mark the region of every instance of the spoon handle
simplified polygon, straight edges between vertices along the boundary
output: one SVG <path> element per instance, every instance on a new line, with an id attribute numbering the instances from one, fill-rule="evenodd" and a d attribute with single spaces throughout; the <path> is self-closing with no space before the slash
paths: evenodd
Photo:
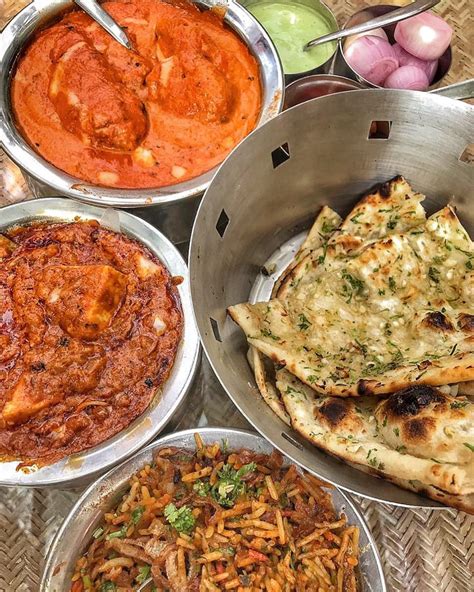
<path id="1" fill-rule="evenodd" d="M 120 26 L 116 22 L 99 4 L 96 0 L 74 0 L 77 5 L 81 8 L 95 21 L 99 24 L 117 41 L 127 49 L 133 49 L 126 34 Z"/>
<path id="2" fill-rule="evenodd" d="M 429 91 L 432 94 L 448 97 L 453 99 L 462 100 L 474 98 L 474 79 L 469 79 L 464 81 L 456 83 Z"/>
<path id="3" fill-rule="evenodd" d="M 322 36 L 308 42 L 304 47 L 305 51 L 312 47 L 332 41 L 339 40 L 355 34 L 363 33 L 377 28 L 386 26 L 414 16 L 429 9 L 438 4 L 440 0 L 415 0 L 417 1 L 381 16 L 355 26 Z"/>

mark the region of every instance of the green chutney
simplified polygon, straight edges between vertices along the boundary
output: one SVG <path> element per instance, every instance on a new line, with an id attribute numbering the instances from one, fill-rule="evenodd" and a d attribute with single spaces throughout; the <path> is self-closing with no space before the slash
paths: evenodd
<path id="1" fill-rule="evenodd" d="M 330 33 L 335 30 L 335 26 L 328 17 L 323 13 L 324 7 L 320 9 L 296 2 L 272 0 L 263 0 L 256 2 L 243 2 L 245 6 L 266 30 L 276 47 L 283 65 L 283 69 L 286 74 L 294 74 L 311 70 L 325 63 L 332 56 L 336 49 L 336 42 L 330 42 L 303 52 L 303 46 L 309 41 L 317 37 Z"/>

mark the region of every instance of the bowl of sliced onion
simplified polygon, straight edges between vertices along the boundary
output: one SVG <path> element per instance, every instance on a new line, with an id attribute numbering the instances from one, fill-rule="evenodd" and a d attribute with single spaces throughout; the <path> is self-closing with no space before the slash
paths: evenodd
<path id="1" fill-rule="evenodd" d="M 453 30 L 445 20 L 432 12 L 424 12 L 397 23 L 356 35 L 340 40 L 334 67 L 335 74 L 349 77 L 371 88 L 388 88 L 424 91 L 438 86 L 451 67 L 452 57 L 451 43 Z M 343 29 L 364 23 L 369 20 L 389 13 L 400 7 L 393 5 L 380 5 L 359 10 L 345 24 Z"/>

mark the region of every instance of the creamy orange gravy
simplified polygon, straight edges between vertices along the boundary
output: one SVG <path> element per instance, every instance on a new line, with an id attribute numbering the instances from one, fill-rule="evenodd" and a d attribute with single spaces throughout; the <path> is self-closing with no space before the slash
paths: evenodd
<path id="1" fill-rule="evenodd" d="M 190 3 L 171 4 L 161 0 L 118 0 L 102 3 L 104 7 L 126 31 L 135 51 L 126 50 L 84 13 L 76 11 L 67 14 L 60 21 L 37 34 L 20 59 L 12 81 L 12 102 L 17 124 L 24 137 L 37 152 L 56 167 L 80 179 L 98 185 L 125 188 L 146 188 L 170 185 L 193 178 L 213 168 L 255 127 L 260 112 L 261 89 L 257 62 L 237 35 L 223 24 L 222 17 L 212 11 L 203 12 Z"/>

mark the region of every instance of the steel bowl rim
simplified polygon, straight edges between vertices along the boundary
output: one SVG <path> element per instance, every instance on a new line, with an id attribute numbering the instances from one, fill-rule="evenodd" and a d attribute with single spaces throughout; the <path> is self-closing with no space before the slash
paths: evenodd
<path id="1" fill-rule="evenodd" d="M 63 195 L 94 205 L 132 208 L 153 205 L 165 205 L 185 202 L 204 193 L 221 163 L 205 173 L 187 181 L 159 188 L 117 189 L 97 186 L 72 176 L 55 167 L 34 151 L 22 137 L 14 123 L 10 97 L 10 80 L 15 61 L 35 31 L 42 26 L 46 14 L 51 16 L 73 4 L 72 0 L 33 0 L 6 25 L 1 34 L 0 59 L 6 65 L 0 78 L 0 145 L 18 166 L 38 181 L 47 185 Z M 208 8 L 215 7 L 225 7 L 225 22 L 240 38 L 253 54 L 259 65 L 263 95 L 260 116 L 256 124 L 255 130 L 282 111 L 284 99 L 284 76 L 279 56 L 273 43 L 261 24 L 242 6 L 232 0 L 192 0 L 196 3 Z M 264 66 L 266 59 L 272 68 L 267 71 Z M 259 41 L 260 54 L 254 50 Z"/>
<path id="2" fill-rule="evenodd" d="M 240 393 L 233 393 L 222 376 L 217 363 L 213 358 L 207 343 L 206 328 L 202 326 L 197 314 L 195 313 L 202 346 L 209 362 L 222 387 L 232 401 L 244 416 L 258 432 L 283 454 L 292 460 L 296 465 L 301 466 L 314 475 L 351 494 L 358 495 L 369 500 L 396 507 L 411 508 L 420 508 L 441 511 L 447 511 L 452 508 L 441 503 L 423 496 L 419 493 L 410 491 L 409 493 L 423 500 L 423 504 L 387 499 L 374 493 L 367 493 L 359 491 L 356 487 L 341 485 L 336 479 L 323 474 L 316 468 L 298 458 L 298 452 L 294 452 L 284 443 L 279 443 L 279 440 L 283 440 L 282 433 L 292 439 L 294 435 L 305 440 L 292 428 L 287 426 L 275 416 L 275 421 L 282 424 L 279 428 L 280 435 L 275 436 L 269 434 L 267 429 L 260 427 L 260 422 L 245 409 L 245 399 L 250 396 L 249 390 L 242 398 Z M 200 305 L 195 302 L 195 269 L 199 258 L 196 254 L 197 234 L 197 229 L 200 218 L 206 207 L 206 192 L 198 208 L 191 236 L 188 260 L 191 282 L 191 293 L 195 310 Z M 384 102 L 383 97 L 386 93 L 416 96 L 430 96 L 429 93 L 398 89 L 374 89 L 364 88 L 357 92 L 364 93 L 371 93 L 370 96 L 380 95 L 380 103 Z M 346 91 L 319 97 L 303 103 L 295 105 L 285 110 L 278 119 L 287 117 L 289 112 L 303 108 L 310 103 L 330 101 L 335 97 L 346 95 L 353 91 Z M 243 145 L 256 135 L 265 133 L 265 128 L 272 125 L 271 120 L 264 127 L 254 130 L 235 150 L 236 154 L 239 149 L 244 150 Z M 443 104 L 448 101 L 452 105 L 453 99 L 439 95 L 430 94 Z M 456 101 L 460 108 L 468 112 L 471 106 L 460 101 Z M 216 179 L 228 163 L 231 160 L 226 158 L 216 175 Z M 348 467 L 355 471 L 359 470 L 344 463 Z M 313 446 L 306 439 L 306 446 Z M 371 475 L 366 476 L 371 479 L 378 479 Z M 405 492 L 407 491 L 393 484 L 392 485 Z M 389 480 L 382 479 L 383 482 L 390 483 Z"/>
<path id="3" fill-rule="evenodd" d="M 61 540 L 70 523 L 74 521 L 79 511 L 87 504 L 94 505 L 94 499 L 89 499 L 95 495 L 95 499 L 100 495 L 99 490 L 110 480 L 129 465 L 133 464 L 144 456 L 143 463 L 151 451 L 166 445 L 178 445 L 189 437 L 193 437 L 195 433 L 199 433 L 205 440 L 213 438 L 217 440 L 224 438 L 228 439 L 230 448 L 232 448 L 232 438 L 244 438 L 250 443 L 245 445 L 253 449 L 257 449 L 259 445 L 269 449 L 274 448 L 273 444 L 267 440 L 261 435 L 249 430 L 239 428 L 215 427 L 191 428 L 163 436 L 148 445 L 123 462 L 114 467 L 86 488 L 70 510 L 55 535 L 48 550 L 40 582 L 40 592 L 52 592 L 48 587 L 50 578 L 54 575 L 55 563 L 55 557 L 60 550 Z M 375 539 L 368 525 L 357 504 L 349 495 L 337 487 L 336 492 L 351 509 L 358 521 L 357 526 L 363 530 L 370 544 L 371 560 L 375 567 L 381 584 L 380 592 L 387 592 L 386 584 L 381 559 Z M 118 482 L 110 488 L 116 491 L 121 486 Z M 284 454 L 284 459 L 293 463 L 291 459 Z"/>
<path id="4" fill-rule="evenodd" d="M 161 432 L 181 405 L 190 390 L 197 372 L 201 353 L 200 340 L 194 316 L 190 292 L 189 271 L 183 258 L 174 245 L 160 232 L 147 222 L 128 212 L 117 211 L 122 233 L 136 240 L 155 254 L 173 275 L 181 276 L 186 280 L 177 286 L 184 320 L 183 333 L 169 377 L 156 391 L 153 400 L 143 413 L 132 421 L 126 428 L 95 446 L 73 454 L 24 476 L 21 472 L 13 471 L 13 477 L 2 477 L 2 466 L 10 463 L 0 463 L 0 486 L 16 486 L 31 487 L 63 485 L 67 486 L 86 481 L 127 459 Z M 2 215 L 0 230 L 22 225 L 36 221 L 48 222 L 72 221 L 73 217 L 78 215 L 82 218 L 99 220 L 108 209 L 88 205 L 69 198 L 49 197 L 19 202 L 0 208 Z M 84 466 L 90 458 L 92 466 Z M 14 479 L 18 475 L 22 475 L 23 479 Z M 105 460 L 100 458 L 108 451 Z M 64 216 L 65 212 L 69 212 L 69 217 Z"/>

